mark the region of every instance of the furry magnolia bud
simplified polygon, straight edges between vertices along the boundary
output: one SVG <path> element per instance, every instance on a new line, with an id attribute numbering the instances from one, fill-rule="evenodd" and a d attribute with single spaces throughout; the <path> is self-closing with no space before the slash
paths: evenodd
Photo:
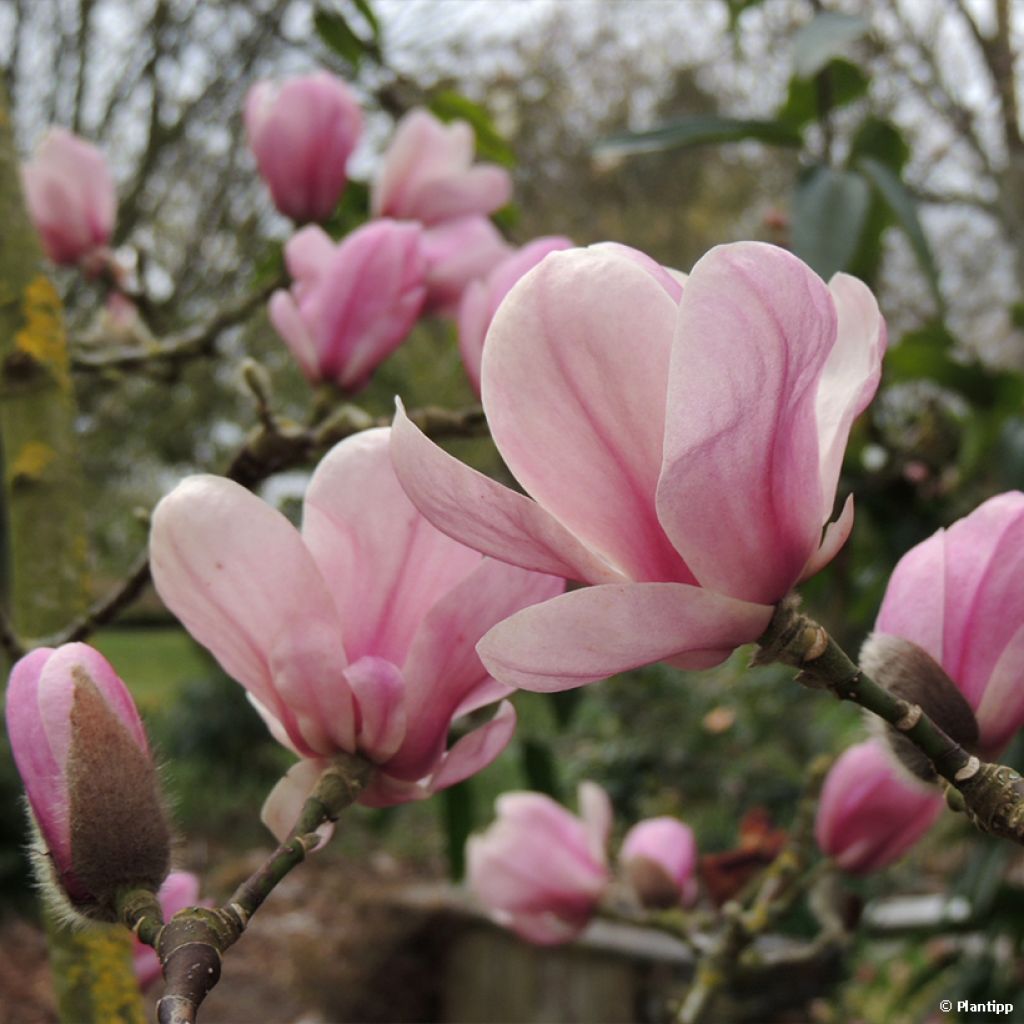
<path id="1" fill-rule="evenodd" d="M 976 751 L 979 739 L 978 724 L 971 706 L 941 666 L 921 647 L 901 637 L 873 632 L 865 642 L 860 653 L 860 666 L 872 678 L 891 693 L 913 705 L 917 705 L 954 740 L 969 751 Z M 882 725 L 880 720 L 871 716 L 872 728 L 884 728 L 884 736 L 896 757 L 913 774 L 924 781 L 932 781 L 937 777 L 929 759 L 895 727 Z"/>
<path id="2" fill-rule="evenodd" d="M 141 721 L 127 688 L 105 659 L 86 644 L 36 649 L 13 666 L 6 695 L 7 732 L 46 856 L 37 860 L 38 875 L 48 895 L 65 898 L 72 910 L 91 917 L 114 920 L 117 892 L 130 888 L 156 889 L 168 872 L 170 836 L 155 769 Z"/>
<path id="3" fill-rule="evenodd" d="M 693 832 L 688 826 L 670 816 L 644 820 L 633 827 L 625 836 L 619 857 L 631 886 L 644 908 L 664 909 L 692 903 L 696 897 L 697 848 Z"/>

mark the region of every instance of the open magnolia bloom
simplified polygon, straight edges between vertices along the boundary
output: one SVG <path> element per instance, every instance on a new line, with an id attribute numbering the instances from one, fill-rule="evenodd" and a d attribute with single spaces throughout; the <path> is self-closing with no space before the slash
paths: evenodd
<path id="1" fill-rule="evenodd" d="M 399 409 L 391 444 L 396 471 L 412 501 L 437 528 L 482 552 L 517 565 L 592 585 L 519 612 L 489 631 L 477 649 L 492 675 L 511 686 L 549 691 L 571 688 L 662 659 L 690 669 L 710 667 L 765 631 L 776 601 L 831 559 L 850 533 L 852 501 L 828 529 L 850 425 L 875 394 L 885 342 L 884 324 L 870 290 L 854 278 L 838 274 L 828 286 L 794 255 L 770 245 L 746 242 L 717 247 L 700 260 L 685 283 L 639 252 L 609 245 L 552 253 L 513 287 L 495 315 L 484 346 L 481 395 L 493 438 L 506 464 L 530 497 L 509 490 L 456 461 L 426 439 Z"/>
<path id="2" fill-rule="evenodd" d="M 559 594 L 565 582 L 488 559 L 440 534 L 410 504 L 394 475 L 388 453 L 388 429 L 377 429 L 343 440 L 320 462 L 306 493 L 301 534 L 283 515 L 234 482 L 213 476 L 188 477 L 160 502 L 154 514 L 150 549 L 154 582 L 162 599 L 192 634 L 247 691 L 277 738 L 303 758 L 271 795 L 263 817 L 277 835 L 287 832 L 326 761 L 340 752 L 360 754 L 379 767 L 360 802 L 377 806 L 419 799 L 468 777 L 490 763 L 510 741 L 516 719 L 511 705 L 503 703 L 494 718 L 446 748 L 452 719 L 505 697 L 509 690 L 491 679 L 473 649 L 478 640 L 493 624 L 531 603 Z"/>

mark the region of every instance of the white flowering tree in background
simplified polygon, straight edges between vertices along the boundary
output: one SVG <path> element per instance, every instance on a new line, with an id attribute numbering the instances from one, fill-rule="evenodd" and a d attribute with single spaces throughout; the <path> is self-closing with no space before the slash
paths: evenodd
<path id="1" fill-rule="evenodd" d="M 453 866 L 473 825 L 474 778 L 517 755 L 528 790 L 501 793 L 495 822 L 465 843 L 467 882 L 480 908 L 532 945 L 572 943 L 599 917 L 667 933 L 690 950 L 692 967 L 650 1013 L 689 1024 L 719 1014 L 734 990 L 848 953 L 857 930 L 845 887 L 898 861 L 934 826 L 959 830 L 968 874 L 991 853 L 1004 880 L 1024 839 L 1024 787 L 1013 742 L 1024 722 L 1024 379 L 1020 371 L 1022 142 L 1012 5 L 881 5 L 873 12 L 800 4 L 409 3 L 11 3 L 3 8 L 5 100 L 0 106 L 0 435 L 4 465 L 6 734 L 24 790 L 62 1020 L 140 1020 L 140 988 L 163 982 L 155 1013 L 163 1024 L 191 1022 L 275 887 L 360 809 L 442 803 Z M 86 642 L 148 597 L 170 613 L 241 688 L 282 753 L 260 817 L 278 844 L 217 900 L 175 861 L 173 820 L 127 672 Z M 747 817 L 731 852 L 679 808 L 715 782 L 764 774 L 771 744 L 800 752 L 780 773 L 779 827 Z M 745 757 L 699 746 L 733 727 L 738 712 L 725 696 L 696 724 L 681 711 L 708 680 L 745 679 L 749 672 L 786 696 L 756 724 Z M 600 784 L 581 781 L 577 817 L 558 801 L 588 722 L 601 722 L 647 758 L 607 757 Z M 865 708 L 871 737 L 849 746 L 856 724 L 819 726 L 824 695 Z M 622 716 L 577 715 L 578 700 L 621 674 Z M 278 508 L 273 484 L 300 470 L 301 510 Z M 769 954 L 765 935 L 798 919 L 799 944 Z M 980 895 L 971 910 L 1019 956 L 1021 933 L 989 921 Z M 983 996 L 1013 993 L 994 965 Z M 532 733 L 540 706 L 561 728 Z M 723 807 L 730 828 L 756 801 Z"/>

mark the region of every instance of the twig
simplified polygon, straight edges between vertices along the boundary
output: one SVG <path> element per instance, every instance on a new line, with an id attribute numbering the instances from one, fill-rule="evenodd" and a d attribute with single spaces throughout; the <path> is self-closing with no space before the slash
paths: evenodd
<path id="1" fill-rule="evenodd" d="M 80 348 L 72 353 L 71 361 L 73 369 L 85 372 L 93 372 L 114 369 L 128 369 L 171 365 L 211 354 L 214 345 L 221 333 L 247 319 L 253 311 L 264 303 L 273 290 L 281 286 L 281 281 L 275 280 L 256 291 L 242 296 L 225 306 L 205 322 L 160 340 L 94 351 Z"/>
<path id="2" fill-rule="evenodd" d="M 288 837 L 250 878 L 240 886 L 223 906 L 216 908 L 186 908 L 164 925 L 159 905 L 152 893 L 134 890 L 122 894 L 118 905 L 122 922 L 156 950 L 163 968 L 167 989 L 157 1005 L 158 1024 L 195 1024 L 200 1004 L 220 978 L 221 954 L 241 936 L 249 921 L 278 883 L 318 845 L 317 828 L 338 818 L 342 810 L 354 802 L 370 780 L 374 766 L 357 756 L 340 754 L 322 774 Z"/>
<path id="3" fill-rule="evenodd" d="M 792 595 L 778 604 L 768 628 L 758 642 L 760 648 L 754 660 L 759 665 L 778 661 L 800 669 L 797 681 L 832 692 L 838 699 L 851 701 L 882 718 L 910 741 L 929 759 L 935 770 L 947 783 L 947 801 L 953 809 L 964 812 L 979 829 L 1024 844 L 1024 778 L 1007 766 L 983 762 L 952 739 L 920 707 L 892 694 L 861 671 L 820 624 L 798 611 L 799 600 Z"/>

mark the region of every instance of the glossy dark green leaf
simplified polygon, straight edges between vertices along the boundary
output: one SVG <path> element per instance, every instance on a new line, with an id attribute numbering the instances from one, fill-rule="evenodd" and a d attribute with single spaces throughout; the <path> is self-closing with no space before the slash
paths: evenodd
<path id="1" fill-rule="evenodd" d="M 910 146 L 900 130 L 888 120 L 871 116 L 864 119 L 854 134 L 851 144 L 849 161 L 851 165 L 861 158 L 871 158 L 888 167 L 896 173 L 900 173 L 910 157 Z"/>
<path id="2" fill-rule="evenodd" d="M 806 25 L 797 32 L 793 40 L 793 70 L 796 75 L 803 78 L 811 78 L 826 66 L 831 59 L 845 53 L 850 44 L 865 35 L 869 27 L 867 20 L 856 15 L 825 11 L 818 14 Z"/>
<path id="3" fill-rule="evenodd" d="M 599 140 L 594 147 L 595 153 L 629 154 L 661 151 L 710 144 L 753 140 L 779 146 L 798 147 L 802 145 L 802 135 L 791 126 L 774 120 L 741 119 L 712 115 L 699 115 L 670 122 L 646 131 L 616 134 Z"/>
<path id="4" fill-rule="evenodd" d="M 507 166 L 515 166 L 515 152 L 495 127 L 488 111 L 481 105 L 454 90 L 445 89 L 432 94 L 429 100 L 429 108 L 441 121 L 465 120 L 473 127 L 476 137 L 477 154 L 481 159 L 498 163 Z"/>
<path id="5" fill-rule="evenodd" d="M 856 167 L 871 183 L 882 200 L 887 204 L 897 223 L 908 239 L 939 308 L 943 309 L 943 300 L 939 288 L 938 273 L 932 252 L 918 217 L 916 202 L 898 174 L 880 160 L 870 157 L 862 157 L 856 161 Z"/>
<path id="6" fill-rule="evenodd" d="M 335 10 L 330 11 L 322 9 L 317 11 L 314 16 L 315 30 L 323 42 L 333 51 L 354 67 L 358 66 L 366 51 L 366 46 L 362 39 L 354 32 L 343 15 Z"/>
<path id="7" fill-rule="evenodd" d="M 864 96 L 868 88 L 869 80 L 860 68 L 848 61 L 836 57 L 818 74 L 822 84 L 816 79 L 793 76 L 790 80 L 786 99 L 777 116 L 779 121 L 793 128 L 799 128 L 820 118 L 826 111 L 843 107 Z"/>
<path id="8" fill-rule="evenodd" d="M 794 252 L 826 280 L 838 271 L 847 270 L 859 248 L 870 205 L 870 189 L 866 181 L 855 173 L 819 166 L 803 176 L 798 184 L 793 206 L 792 246 Z"/>

